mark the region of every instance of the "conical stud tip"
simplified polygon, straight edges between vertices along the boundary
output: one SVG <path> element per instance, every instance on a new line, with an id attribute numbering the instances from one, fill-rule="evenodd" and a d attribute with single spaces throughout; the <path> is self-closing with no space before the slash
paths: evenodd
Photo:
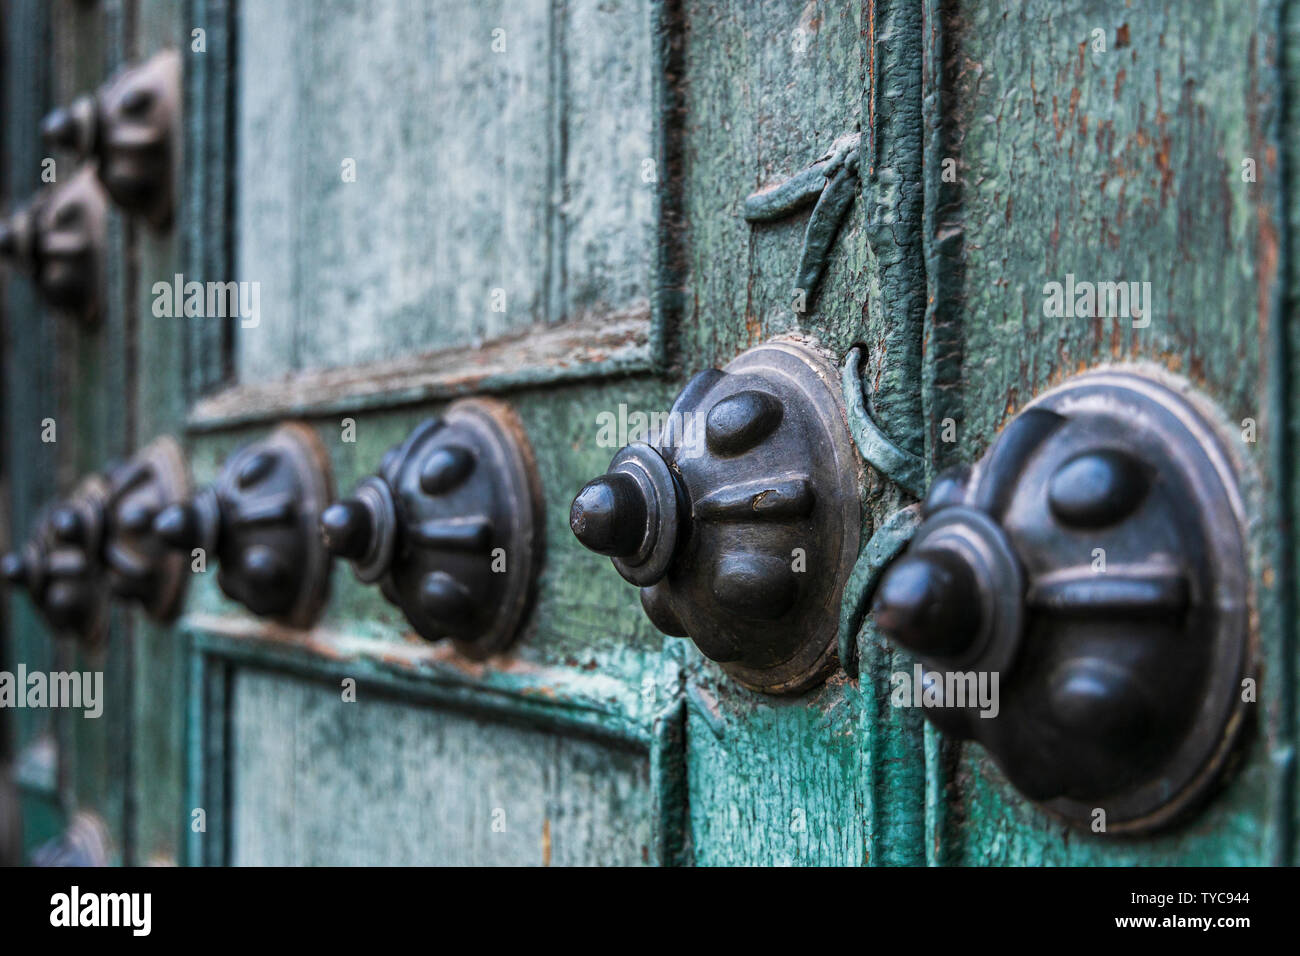
<path id="1" fill-rule="evenodd" d="M 78 137 L 77 121 L 71 110 L 65 107 L 59 107 L 46 116 L 42 123 L 41 130 L 42 139 L 49 145 L 66 148 L 72 148 L 77 145 Z"/>
<path id="2" fill-rule="evenodd" d="M 187 549 L 196 545 L 198 536 L 197 519 L 192 506 L 185 504 L 173 504 L 162 510 L 153 522 L 153 531 L 167 545 L 176 549 Z"/>
<path id="3" fill-rule="evenodd" d="M 580 542 L 592 551 L 609 556 L 626 557 L 637 553 L 646 533 L 647 510 L 643 490 L 631 475 L 621 472 L 614 472 L 592 480 L 578 493 L 571 506 L 570 527 Z"/>
<path id="4" fill-rule="evenodd" d="M 349 498 L 336 503 L 326 509 L 320 519 L 322 538 L 327 550 L 336 555 L 354 561 L 362 559 L 370 550 L 373 537 L 374 524 L 368 508 L 358 500 Z"/>
<path id="5" fill-rule="evenodd" d="M 23 585 L 26 580 L 26 564 L 21 554 L 14 552 L 4 554 L 0 561 L 0 574 L 10 585 Z"/>
<path id="6" fill-rule="evenodd" d="M 922 657 L 950 658 L 958 656 L 970 646 L 980 630 L 980 610 L 977 586 L 973 572 L 961 556 L 951 551 L 938 550 L 903 558 L 889 570 L 881 584 L 874 603 L 873 612 L 878 627 L 902 647 Z"/>

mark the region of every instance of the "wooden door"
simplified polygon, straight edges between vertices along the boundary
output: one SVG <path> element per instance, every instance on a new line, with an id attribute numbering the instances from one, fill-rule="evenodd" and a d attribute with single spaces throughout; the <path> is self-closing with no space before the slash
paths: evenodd
<path id="1" fill-rule="evenodd" d="M 34 843 L 79 809 L 105 819 L 120 860 L 196 863 L 739 864 L 1267 863 L 1290 860 L 1294 847 L 1294 626 L 1289 301 L 1285 50 L 1295 19 L 1272 3 L 1134 6 L 1101 0 L 1065 12 L 1055 2 L 598 0 L 498 2 L 194 0 L 188 4 L 6 0 L 5 185 L 11 200 L 39 186 L 38 116 L 120 63 L 169 45 L 183 51 L 185 97 L 179 216 L 172 232 L 157 237 L 117 216 L 110 229 L 108 315 L 93 333 L 55 323 L 18 280 L 6 284 L 5 475 L 15 540 L 51 490 L 166 431 L 181 436 L 197 482 L 212 480 L 225 456 L 285 420 L 306 421 L 327 449 L 336 490 L 348 490 L 417 424 L 460 396 L 496 396 L 518 412 L 536 453 L 544 502 L 545 559 L 534 609 L 515 649 L 480 665 L 415 637 L 400 612 L 338 565 L 323 619 L 307 632 L 255 619 L 221 595 L 210 572 L 194 576 L 181 621 L 163 628 L 119 608 L 103 662 L 111 694 L 101 723 L 20 715 L 15 732 L 18 777 Z M 1193 821 L 1160 836 L 1119 840 L 1071 831 L 1014 791 L 980 747 L 945 739 L 914 709 L 891 706 L 890 677 L 912 665 L 867 622 L 854 638 L 861 667 L 792 698 L 746 691 L 687 641 L 660 636 L 608 561 L 581 548 L 567 526 L 572 495 L 610 461 L 601 415 L 665 411 L 692 374 L 789 332 L 811 337 L 841 361 L 861 346 L 867 407 L 880 431 L 925 473 L 977 459 L 1017 410 L 1050 385 L 1098 364 L 1150 362 L 1189 380 L 1229 424 L 1253 421 L 1248 494 L 1262 692 L 1239 762 L 1227 785 Z M 860 143 L 855 190 L 819 265 L 820 286 L 792 297 L 804 267 L 808 209 L 759 223 L 745 219 L 745 198 L 794 176 L 854 135 Z M 1046 316 L 1043 288 L 1067 276 L 1152 283 L 1151 325 Z M 152 289 L 174 278 L 259 283 L 257 317 L 155 318 Z M 862 491 L 864 544 L 916 493 L 870 468 Z M 9 600 L 11 655 L 32 663 L 78 652 L 52 646 L 29 606 Z M 48 411 L 62 423 L 57 446 L 42 445 L 36 424 Z M 49 60 L 32 72 L 26 44 L 53 36 Z"/>

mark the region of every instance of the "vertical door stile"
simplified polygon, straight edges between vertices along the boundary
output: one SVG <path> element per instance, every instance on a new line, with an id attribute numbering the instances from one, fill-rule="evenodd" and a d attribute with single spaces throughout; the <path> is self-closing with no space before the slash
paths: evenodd
<path id="1" fill-rule="evenodd" d="M 952 15 L 952 0 L 926 0 L 923 7 L 924 117 L 924 233 L 927 300 L 923 338 L 926 344 L 921 377 L 925 424 L 925 457 L 928 479 L 961 460 L 962 441 L 943 440 L 946 424 L 951 422 L 952 434 L 962 436 L 962 288 L 964 280 L 963 235 L 961 217 L 960 132 L 949 91 L 955 55 L 947 26 Z M 954 744 L 945 741 L 928 722 L 925 731 L 926 777 L 926 861 L 932 865 L 952 864 L 948 834 L 949 778 L 954 765 Z"/>
<path id="2" fill-rule="evenodd" d="M 862 118 L 867 145 L 861 183 L 873 269 L 862 380 L 866 406 L 877 427 L 907 454 L 919 455 L 927 449 L 929 430 L 922 370 L 926 312 L 925 260 L 922 240 L 923 184 L 922 92 L 922 21 L 920 5 L 902 0 L 878 0 L 867 5 L 869 34 L 865 39 L 868 62 Z M 929 732 L 918 709 L 893 707 L 890 700 L 891 675 L 910 669 L 910 659 L 877 638 L 874 623 L 869 616 L 858 634 L 863 731 L 868 771 L 868 858 L 873 865 L 916 865 L 926 861 L 927 766 L 921 755 Z M 875 471 L 869 478 L 870 524 L 878 529 L 892 514 L 911 503 L 908 494 Z"/>

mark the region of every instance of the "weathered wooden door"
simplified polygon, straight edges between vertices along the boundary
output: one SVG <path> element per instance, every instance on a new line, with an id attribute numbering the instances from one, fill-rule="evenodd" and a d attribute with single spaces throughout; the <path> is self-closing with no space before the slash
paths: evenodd
<path id="1" fill-rule="evenodd" d="M 57 322 L 18 279 L 6 282 L 5 463 L 11 538 L 20 541 L 49 492 L 166 432 L 181 438 L 197 483 L 213 480 L 226 456 L 284 421 L 307 422 L 327 451 L 337 493 L 348 491 L 420 422 L 462 396 L 493 396 L 515 409 L 533 445 L 544 505 L 544 561 L 529 621 L 511 652 L 479 664 L 415 636 L 401 612 L 337 561 L 323 618 L 308 631 L 270 625 L 225 598 L 211 570 L 192 576 L 182 618 L 164 627 L 119 607 L 97 666 L 108 674 L 104 720 L 19 713 L 12 748 L 32 846 L 78 809 L 105 819 L 120 860 L 202 863 L 733 864 L 1267 863 L 1294 853 L 1295 619 L 1292 538 L 1290 274 L 1285 49 L 1295 25 L 1275 3 L 1151 4 L 916 0 L 732 3 L 654 0 L 488 2 L 199 0 L 188 2 L 5 2 L 5 189 L 12 201 L 39 187 L 38 117 L 118 64 L 172 45 L 184 59 L 183 132 L 176 225 L 160 236 L 116 216 L 110 224 L 105 321 L 92 330 Z M 867 622 L 846 638 L 860 665 L 793 697 L 747 691 L 688 641 L 661 636 L 607 560 L 582 548 L 569 528 L 570 501 L 632 434 L 610 444 L 604 424 L 667 410 L 691 376 L 783 334 L 812 340 L 839 364 L 861 355 L 862 405 L 913 482 L 870 465 L 860 489 L 863 547 L 946 466 L 976 460 L 1012 416 L 1045 388 L 1098 365 L 1148 363 L 1185 378 L 1233 430 L 1245 467 L 1260 691 L 1236 768 L 1203 811 L 1171 832 L 1126 840 L 1072 831 L 1017 793 L 980 747 L 943 738 L 916 709 L 892 705 L 892 677 L 913 665 Z M 1148 320 L 1050 316 L 1044 289 L 1067 278 L 1151 284 Z M 839 202 L 746 218 L 746 197 L 788 180 L 853 143 Z M 159 317 L 156 285 L 190 281 L 255 283 L 257 307 L 236 316 Z M 9 599 L 10 659 L 49 669 L 83 652 L 51 641 L 30 606 Z M 41 442 L 43 418 L 59 421 L 58 443 Z"/>

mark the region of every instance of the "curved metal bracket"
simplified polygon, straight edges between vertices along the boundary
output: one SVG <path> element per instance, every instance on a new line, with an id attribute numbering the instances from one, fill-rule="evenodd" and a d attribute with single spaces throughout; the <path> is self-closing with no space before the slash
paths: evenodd
<path id="1" fill-rule="evenodd" d="M 917 503 L 896 511 L 878 527 L 862 551 L 846 584 L 841 608 L 838 637 L 839 656 L 843 667 L 850 677 L 858 677 L 858 653 L 857 636 L 865 619 L 878 584 L 886 569 L 906 548 L 923 518 L 921 505 Z"/>
<path id="2" fill-rule="evenodd" d="M 923 459 L 897 446 L 872 419 L 867 409 L 860 374 L 862 350 L 856 346 L 849 351 L 844 363 L 841 380 L 850 430 L 858 449 L 866 463 L 914 497 L 921 498 L 925 490 L 925 467 Z"/>

